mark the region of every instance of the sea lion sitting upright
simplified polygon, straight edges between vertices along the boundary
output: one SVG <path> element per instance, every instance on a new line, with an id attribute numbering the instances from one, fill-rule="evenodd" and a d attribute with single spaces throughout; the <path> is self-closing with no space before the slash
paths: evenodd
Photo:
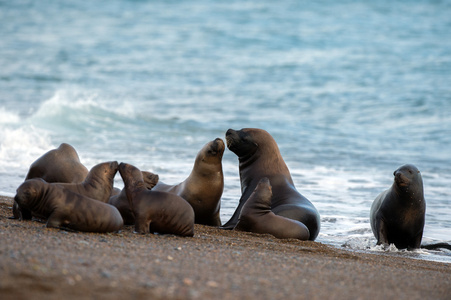
<path id="1" fill-rule="evenodd" d="M 124 182 L 126 193 L 133 211 L 135 218 L 135 231 L 139 233 L 147 233 L 154 232 L 162 234 L 173 234 L 183 236 L 194 236 L 194 212 L 190 204 L 181 197 L 171 193 L 149 190 L 146 187 L 142 177 L 142 172 L 137 168 L 129 164 L 121 163 L 119 166 L 119 172 Z"/>
<path id="2" fill-rule="evenodd" d="M 115 175 L 118 169 L 118 161 L 111 161 L 98 164 L 91 168 L 91 169 L 83 182 L 79 183 L 54 183 L 67 189 L 85 196 L 102 202 L 107 203 L 111 195 L 113 188 Z"/>
<path id="3" fill-rule="evenodd" d="M 135 225 L 135 218 L 129 201 L 127 197 L 125 188 L 123 188 L 119 194 L 113 195 L 108 199 L 108 204 L 115 206 L 119 211 L 124 221 L 124 225 Z M 147 171 L 142 171 L 143 180 L 147 189 L 150 190 L 158 183 L 159 177 L 158 175 Z"/>
<path id="4" fill-rule="evenodd" d="M 41 179 L 28 179 L 18 187 L 14 200 L 21 208 L 26 209 L 43 219 L 47 219 L 47 227 L 65 228 L 79 231 L 94 232 L 114 232 L 120 230 L 123 226 L 123 221 L 119 212 L 115 207 L 73 192 L 58 185 L 53 183 L 48 183 Z"/>
<path id="5" fill-rule="evenodd" d="M 378 195 L 372 204 L 370 212 L 370 221 L 372 230 L 377 240 L 377 245 L 385 245 L 394 244 L 399 249 L 410 248 L 408 249 L 420 248 L 425 220 L 425 213 L 426 205 L 423 190 L 423 186 L 422 177 L 419 170 L 413 165 L 408 164 L 400 167 L 394 173 L 394 181 L 391 187 Z"/>
<path id="6" fill-rule="evenodd" d="M 292 238 L 303 240 L 308 240 L 310 235 L 307 227 L 301 222 L 280 216 L 274 214 L 271 210 L 271 201 L 272 195 L 271 186 L 268 178 L 262 178 L 259 182 L 256 188 L 249 198 L 243 206 L 235 230 L 247 231 L 257 233 L 267 233 L 281 239 Z"/>
<path id="7" fill-rule="evenodd" d="M 320 230 L 320 216 L 313 204 L 296 190 L 289 171 L 281 155 L 276 142 L 272 136 L 263 129 L 246 128 L 238 131 L 229 128 L 226 134 L 227 147 L 239 157 L 239 167 L 242 195 L 237 208 L 231 219 L 222 227 L 226 229 L 233 229 L 237 223 L 242 208 L 257 186 L 258 183 L 262 178 L 267 177 L 271 183 L 272 189 L 271 210 L 277 215 L 298 221 L 304 224 L 308 228 L 310 235 L 308 240 L 315 240 Z"/>
<path id="8" fill-rule="evenodd" d="M 193 207 L 195 214 L 195 223 L 204 225 L 217 226 L 221 226 L 220 213 L 220 201 L 224 187 L 224 179 L 222 167 L 222 159 L 225 147 L 223 140 L 218 137 L 205 145 L 197 154 L 193 168 L 189 176 L 181 183 L 174 185 L 170 185 L 160 182 L 154 187 L 153 191 L 163 191 L 173 193 L 185 199 Z"/>
<path id="9" fill-rule="evenodd" d="M 82 164 L 76 151 L 70 144 L 63 143 L 56 149 L 52 149 L 44 154 L 32 163 L 26 176 L 25 180 L 36 178 L 41 178 L 50 183 L 56 182 L 67 183 L 80 183 L 85 179 L 88 173 L 88 169 Z M 13 207 L 13 219 L 31 219 L 32 217 L 31 212 L 25 209 L 19 210 L 17 203 L 14 202 Z"/>

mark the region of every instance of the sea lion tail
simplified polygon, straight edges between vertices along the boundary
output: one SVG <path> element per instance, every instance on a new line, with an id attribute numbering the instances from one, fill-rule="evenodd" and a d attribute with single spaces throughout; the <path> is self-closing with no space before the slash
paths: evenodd
<path id="1" fill-rule="evenodd" d="M 434 243 L 436 244 L 421 245 L 421 248 L 430 250 L 439 249 L 446 249 L 451 250 L 451 245 L 447 243 Z"/>

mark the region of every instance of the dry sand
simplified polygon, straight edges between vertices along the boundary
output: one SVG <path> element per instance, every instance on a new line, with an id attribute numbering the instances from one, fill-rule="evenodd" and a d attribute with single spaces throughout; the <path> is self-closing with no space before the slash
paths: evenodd
<path id="1" fill-rule="evenodd" d="M 133 227 L 127 226 L 118 234 L 99 234 L 75 232 L 45 228 L 45 224 L 35 221 L 21 221 L 9 219 L 11 215 L 12 198 L 0 197 L 0 299 L 212 299 L 451 299 L 451 265 L 384 254 L 353 252 L 332 247 L 316 242 L 304 242 L 296 240 L 280 240 L 271 236 L 231 231 L 196 225 L 194 238 L 187 238 L 165 235 L 141 235 L 133 233 Z"/>

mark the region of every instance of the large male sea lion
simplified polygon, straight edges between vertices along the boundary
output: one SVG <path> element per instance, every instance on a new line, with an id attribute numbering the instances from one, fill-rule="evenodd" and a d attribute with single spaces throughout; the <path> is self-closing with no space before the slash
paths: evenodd
<path id="1" fill-rule="evenodd" d="M 108 199 L 108 204 L 115 206 L 119 211 L 124 221 L 124 225 L 135 225 L 135 218 L 129 201 L 126 194 L 126 190 L 124 187 L 119 194 L 113 195 Z M 143 181 L 144 179 L 145 187 L 150 190 L 158 183 L 159 177 L 158 175 L 147 171 L 142 171 Z"/>
<path id="2" fill-rule="evenodd" d="M 230 128 L 226 134 L 227 147 L 239 157 L 239 167 L 242 195 L 237 208 L 231 219 L 222 227 L 226 229 L 233 229 L 237 223 L 242 208 L 262 178 L 267 177 L 271 183 L 272 189 L 271 209 L 275 214 L 301 222 L 308 228 L 310 235 L 308 240 L 314 240 L 318 235 L 320 228 L 320 216 L 313 204 L 296 190 L 289 171 L 281 155 L 276 142 L 270 134 L 263 129 L 246 128 L 237 131 Z"/>
<path id="3" fill-rule="evenodd" d="M 373 202 L 370 211 L 370 222 L 373 233 L 377 240 L 377 245 L 382 245 L 387 246 L 392 243 L 399 249 L 408 249 L 425 248 L 429 249 L 446 248 L 451 250 L 451 245 L 444 243 L 433 244 L 421 246 L 421 243 L 425 221 L 425 214 L 426 204 L 424 196 L 422 177 L 420 172 L 414 165 L 406 164 L 394 171 L 394 181 L 391 187 L 378 195 Z"/>
<path id="4" fill-rule="evenodd" d="M 94 232 L 114 232 L 120 230 L 123 226 L 123 221 L 119 212 L 115 207 L 73 192 L 55 183 L 48 183 L 41 179 L 30 179 L 22 183 L 17 190 L 16 195 L 14 199 L 20 207 L 29 210 L 35 215 L 47 220 L 47 227 L 65 228 L 79 231 Z"/>
<path id="5" fill-rule="evenodd" d="M 224 187 L 224 179 L 222 167 L 222 159 L 225 147 L 223 140 L 218 137 L 205 145 L 197 154 L 193 168 L 189 176 L 182 182 L 174 185 L 170 185 L 160 182 L 152 189 L 155 191 L 163 191 L 173 193 L 180 196 L 190 203 L 194 210 L 195 214 L 195 223 L 204 225 L 217 226 L 221 226 L 220 213 L 220 201 Z"/>
<path id="6" fill-rule="evenodd" d="M 266 233 L 282 239 L 287 238 L 291 238 L 303 240 L 308 240 L 310 236 L 308 228 L 301 222 L 280 216 L 274 214 L 271 210 L 271 201 L 272 195 L 271 186 L 268 178 L 262 178 L 254 191 L 243 206 L 235 230 L 247 231 L 257 233 Z"/>
<path id="7" fill-rule="evenodd" d="M 32 163 L 26 176 L 25 180 L 36 178 L 41 178 L 50 183 L 56 182 L 67 183 L 80 183 L 85 179 L 89 171 L 80 161 L 79 157 L 75 149 L 70 144 L 62 143 L 58 148 L 48 151 Z M 17 203 L 14 202 L 13 207 L 13 219 L 31 219 L 32 217 L 31 212 L 25 209 L 19 209 Z"/>
<path id="8" fill-rule="evenodd" d="M 139 233 L 149 233 L 151 232 L 163 234 L 173 234 L 183 236 L 194 236 L 194 212 L 190 204 L 185 200 L 179 196 L 172 193 L 149 190 L 146 187 L 142 177 L 142 172 L 134 166 L 122 162 L 119 166 L 119 171 L 124 183 L 127 196 L 130 202 L 135 220 L 135 231 Z"/>

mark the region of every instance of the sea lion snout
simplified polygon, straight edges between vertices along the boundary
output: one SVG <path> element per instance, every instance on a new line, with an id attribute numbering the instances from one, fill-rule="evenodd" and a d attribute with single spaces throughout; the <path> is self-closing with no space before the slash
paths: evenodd
<path id="1" fill-rule="evenodd" d="M 119 169 L 118 168 L 118 162 L 116 161 L 114 161 L 110 163 L 110 167 L 115 170 Z"/>
<path id="2" fill-rule="evenodd" d="M 402 171 L 397 170 L 397 171 L 394 172 L 395 180 L 395 181 L 398 186 L 402 186 L 404 187 L 408 185 L 409 181 L 409 179 L 404 175 Z"/>
<path id="3" fill-rule="evenodd" d="M 218 138 L 215 139 L 215 140 L 211 142 L 211 145 L 209 151 L 208 149 L 208 154 L 215 156 L 219 153 L 221 154 L 224 152 L 225 146 L 225 145 L 222 139 Z"/>
<path id="4" fill-rule="evenodd" d="M 225 136 L 226 142 L 229 149 L 233 148 L 234 145 L 236 140 L 239 139 L 237 131 L 236 131 L 232 129 L 228 129 Z"/>

